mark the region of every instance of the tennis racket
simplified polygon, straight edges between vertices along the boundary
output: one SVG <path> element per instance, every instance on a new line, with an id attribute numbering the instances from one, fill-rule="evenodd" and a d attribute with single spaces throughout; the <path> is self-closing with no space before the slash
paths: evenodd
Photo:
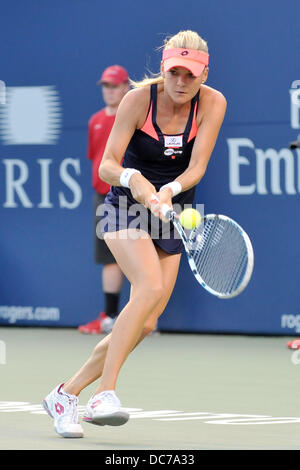
<path id="1" fill-rule="evenodd" d="M 203 217 L 202 222 L 199 226 L 195 228 L 187 235 L 179 220 L 177 213 L 164 203 L 161 207 L 161 213 L 166 219 L 170 220 L 179 234 L 184 245 L 190 267 L 198 282 L 210 293 L 220 298 L 225 299 L 232 298 L 240 294 L 246 287 L 250 280 L 253 271 L 254 261 L 254 255 L 252 245 L 249 237 L 242 227 L 229 217 L 222 215 L 210 214 Z M 159 201 L 154 194 L 154 200 Z"/>

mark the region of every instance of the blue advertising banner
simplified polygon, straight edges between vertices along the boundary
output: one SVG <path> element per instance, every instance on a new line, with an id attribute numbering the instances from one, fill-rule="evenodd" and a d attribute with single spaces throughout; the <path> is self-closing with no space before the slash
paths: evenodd
<path id="1" fill-rule="evenodd" d="M 300 12 L 300 3 L 296 0 L 245 3 L 237 0 L 193 2 L 186 9 L 178 2 L 125 3 L 118 0 L 112 5 L 95 0 L 51 1 L 40 2 L 15 0 L 1 3 L 0 137 L 0 325 L 76 326 L 93 319 L 102 308 L 101 269 L 93 261 L 93 191 L 91 183 L 91 165 L 87 158 L 87 124 L 90 116 L 104 106 L 100 88 L 95 85 L 105 67 L 114 64 L 124 65 L 133 79 L 141 79 L 148 70 L 158 72 L 161 54 L 157 50 L 165 37 L 183 29 L 194 29 L 209 42 L 210 68 L 207 85 L 223 92 L 228 102 L 227 114 L 205 176 L 197 188 L 195 203 L 204 204 L 205 213 L 222 213 L 236 220 L 248 233 L 252 241 L 255 255 L 254 273 L 249 286 L 239 297 L 229 300 L 220 300 L 210 295 L 198 285 L 183 257 L 174 293 L 159 323 L 160 330 L 254 334 L 300 335 L 300 250 L 298 239 L 300 224 L 299 202 L 300 186 L 300 149 L 290 149 L 289 143 L 296 140 L 300 131 L 300 77 L 298 53 L 300 34 L 296 21 Z M 129 284 L 124 284 L 121 308 L 129 296 Z"/>

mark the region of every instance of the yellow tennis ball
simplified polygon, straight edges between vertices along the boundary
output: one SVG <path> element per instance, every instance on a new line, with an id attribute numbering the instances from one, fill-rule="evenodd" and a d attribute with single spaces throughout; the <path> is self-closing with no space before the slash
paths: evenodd
<path id="1" fill-rule="evenodd" d="M 201 215 L 196 209 L 192 208 L 187 208 L 181 212 L 180 217 L 179 215 L 179 220 L 182 226 L 187 229 L 192 229 L 200 225 L 201 221 Z"/>

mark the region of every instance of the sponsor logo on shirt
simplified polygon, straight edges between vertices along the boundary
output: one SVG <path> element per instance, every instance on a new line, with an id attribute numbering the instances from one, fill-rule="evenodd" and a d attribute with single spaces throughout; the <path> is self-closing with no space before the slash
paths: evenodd
<path id="1" fill-rule="evenodd" d="M 182 147 L 183 143 L 183 136 L 181 135 L 179 136 L 164 136 L 164 141 L 165 147 L 177 148 Z"/>
<path id="2" fill-rule="evenodd" d="M 178 150 L 170 148 L 166 148 L 168 149 L 165 149 L 164 154 L 166 156 L 172 156 L 173 160 L 174 159 L 176 154 L 182 154 L 183 152 L 182 150 Z"/>

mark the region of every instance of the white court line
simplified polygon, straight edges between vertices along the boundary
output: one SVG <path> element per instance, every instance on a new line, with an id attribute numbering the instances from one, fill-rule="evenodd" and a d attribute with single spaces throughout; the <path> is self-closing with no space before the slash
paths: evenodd
<path id="1" fill-rule="evenodd" d="M 172 410 L 163 410 L 145 411 L 139 408 L 121 408 L 130 413 L 130 419 L 151 419 L 157 421 L 193 421 L 198 420 L 205 424 L 234 425 L 256 425 L 279 424 L 289 424 L 300 423 L 300 417 L 273 417 L 268 415 L 240 414 L 232 413 L 198 412 L 187 412 Z M 28 412 L 32 414 L 41 414 L 46 415 L 46 412 L 41 404 L 33 404 L 26 402 L 0 401 L 0 413 L 7 413 Z M 79 414 L 83 414 L 86 407 L 82 405 L 78 407 Z"/>
<path id="2" fill-rule="evenodd" d="M 242 420 L 255 419 L 255 420 L 269 418 L 267 419 L 272 418 L 271 416 L 263 415 L 247 415 L 243 414 L 221 413 L 216 414 L 206 413 L 198 413 L 194 412 L 196 413 L 183 413 L 182 416 L 184 417 L 171 417 L 159 419 L 156 420 L 163 421 L 171 421 L 194 420 L 206 420 L 225 418 L 234 418 L 235 422 L 240 420 L 235 418 L 243 417 Z M 219 421 L 223 421 L 223 419 L 222 420 Z M 248 418 L 243 418 L 246 417 Z"/>
<path id="3" fill-rule="evenodd" d="M 279 424 L 287 424 L 300 423 L 300 418 L 294 417 L 274 417 L 268 416 L 270 417 L 252 418 L 246 418 L 230 420 L 226 420 L 220 419 L 222 420 L 216 420 L 211 422 L 207 422 L 207 424 L 214 424 L 241 425 L 256 425 Z"/>

